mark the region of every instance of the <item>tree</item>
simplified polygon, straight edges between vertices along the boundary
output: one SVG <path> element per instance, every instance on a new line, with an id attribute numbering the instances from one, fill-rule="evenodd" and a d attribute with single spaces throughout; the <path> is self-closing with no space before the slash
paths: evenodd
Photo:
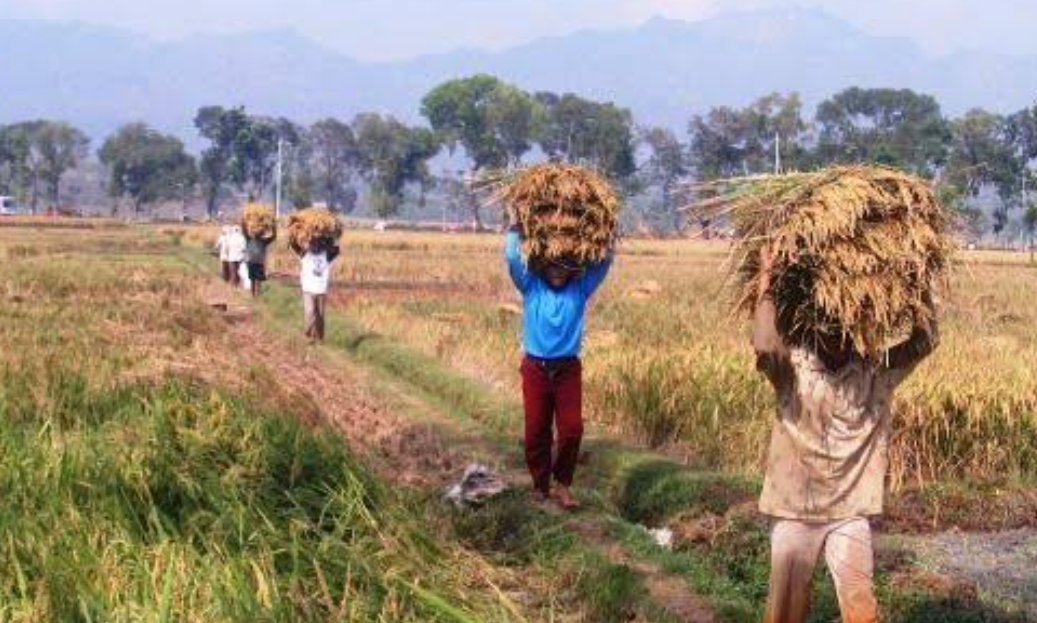
<path id="1" fill-rule="evenodd" d="M 681 216 L 675 201 L 675 189 L 680 180 L 689 174 L 689 160 L 684 147 L 674 133 L 666 128 L 654 127 L 642 131 L 642 139 L 652 152 L 644 168 L 644 174 L 648 183 L 659 186 L 661 193 L 661 211 L 670 221 L 671 226 L 676 230 L 681 229 Z"/>
<path id="2" fill-rule="evenodd" d="M 536 101 L 526 93 L 491 76 L 482 74 L 466 78 L 448 81 L 435 88 L 422 101 L 422 112 L 441 140 L 453 151 L 460 144 L 472 163 L 473 173 L 488 168 L 500 168 L 517 165 L 531 148 L 540 115 Z M 473 201 L 468 203 L 473 207 L 472 213 L 477 229 L 482 227 L 479 202 Z"/>
<path id="3" fill-rule="evenodd" d="M 1027 235 L 1028 246 L 1030 255 L 1030 262 L 1034 263 L 1034 240 L 1037 233 L 1037 202 L 1031 202 L 1027 207 L 1023 216 L 1023 223 L 1025 231 Z"/>
<path id="4" fill-rule="evenodd" d="M 416 183 L 426 186 L 431 178 L 426 163 L 440 150 L 440 144 L 435 133 L 430 129 L 409 127 L 390 116 L 369 113 L 359 115 L 352 123 L 360 153 L 359 170 L 370 185 L 372 206 L 377 214 L 384 217 L 397 213 L 403 201 L 407 184 Z"/>
<path id="5" fill-rule="evenodd" d="M 225 109 L 219 106 L 209 106 L 200 108 L 195 118 L 194 123 L 201 136 L 209 141 L 209 147 L 202 151 L 199 167 L 201 181 L 206 201 L 207 214 L 212 218 L 216 215 L 220 193 L 231 176 L 232 158 L 237 137 L 248 123 L 248 118 L 243 108 Z"/>
<path id="6" fill-rule="evenodd" d="M 1021 199 L 1022 186 L 1020 182 L 1025 171 L 1025 161 L 1019 154 L 1010 137 L 1008 122 L 1004 117 L 979 109 L 974 109 L 952 123 L 952 139 L 944 175 L 947 182 L 961 188 L 968 198 L 976 198 L 986 186 L 996 188 L 1000 201 L 994 213 L 994 233 L 999 235 L 1008 222 L 1011 211 Z"/>
<path id="7" fill-rule="evenodd" d="M 459 143 L 472 161 L 474 170 L 516 164 L 530 148 L 537 118 L 536 103 L 528 94 L 489 75 L 481 74 L 466 78 L 448 81 L 436 87 L 423 99 L 421 111 L 442 140 L 452 149 Z"/>
<path id="8" fill-rule="evenodd" d="M 725 106 L 711 109 L 705 116 L 699 115 L 692 118 L 689 128 L 691 158 L 700 179 L 709 180 L 754 173 L 773 172 L 778 154 L 784 168 L 803 168 L 811 161 L 807 146 L 809 127 L 802 117 L 802 103 L 797 93 L 786 95 L 774 93 L 757 100 L 742 110 Z"/>
<path id="9" fill-rule="evenodd" d="M 22 123 L 0 127 L 0 194 L 13 195 L 22 200 L 26 200 L 30 192 L 30 188 L 34 186 L 29 165 L 29 140 L 32 124 Z"/>
<path id="10" fill-rule="evenodd" d="M 144 207 L 157 201 L 183 198 L 196 181 L 196 171 L 194 159 L 186 153 L 182 142 L 175 137 L 162 134 L 141 123 L 132 123 L 124 126 L 106 140 L 98 154 L 109 175 L 107 190 L 113 198 L 127 197 L 132 202 L 135 214 L 139 215 Z"/>
<path id="11" fill-rule="evenodd" d="M 279 140 L 290 146 L 296 146 L 300 139 L 300 133 L 293 123 L 285 119 L 247 117 L 245 123 L 239 127 L 232 144 L 230 178 L 238 189 L 246 194 L 250 201 L 262 197 L 273 185 L 273 175 L 275 169 Z"/>
<path id="12" fill-rule="evenodd" d="M 617 182 L 628 182 L 636 171 L 633 120 L 630 111 L 609 103 L 601 103 L 585 99 L 573 94 L 558 95 L 544 92 L 537 94 L 536 99 L 543 108 L 543 117 L 537 137 L 537 141 L 543 151 L 552 158 L 591 166 L 603 172 Z"/>
<path id="13" fill-rule="evenodd" d="M 83 132 L 62 121 L 36 120 L 0 127 L 0 187 L 7 192 L 13 192 L 28 201 L 33 212 L 37 210 L 40 198 L 46 198 L 54 205 L 60 204 L 60 193 L 61 181 L 65 173 L 77 166 L 86 155 L 89 140 Z"/>
<path id="14" fill-rule="evenodd" d="M 76 167 L 86 155 L 89 145 L 89 139 L 83 132 L 64 122 L 58 121 L 50 121 L 43 124 L 34 135 L 30 147 L 38 154 L 37 161 L 40 165 L 39 176 L 45 185 L 47 197 L 55 206 L 60 205 L 60 181 L 67 171 Z"/>
<path id="15" fill-rule="evenodd" d="M 819 130 L 818 156 L 825 163 L 855 163 L 868 162 L 892 165 L 929 177 L 945 162 L 951 138 L 951 126 L 941 113 L 940 106 L 932 96 L 919 94 L 907 89 L 863 89 L 854 87 L 837 94 L 819 105 L 816 120 Z"/>
<path id="16" fill-rule="evenodd" d="M 353 186 L 353 177 L 360 164 L 361 154 L 353 129 L 347 124 L 335 119 L 329 118 L 316 122 L 307 133 L 307 142 L 312 153 L 313 171 L 312 179 L 314 193 L 325 201 L 330 209 L 347 212 L 353 209 L 356 199 L 356 192 Z"/>

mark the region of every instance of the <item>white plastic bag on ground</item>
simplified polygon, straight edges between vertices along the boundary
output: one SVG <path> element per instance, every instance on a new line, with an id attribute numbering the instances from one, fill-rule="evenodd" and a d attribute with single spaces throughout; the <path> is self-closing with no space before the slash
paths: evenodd
<path id="1" fill-rule="evenodd" d="M 507 489 L 507 483 L 489 468 L 483 465 L 473 464 L 468 466 L 460 483 L 452 486 L 448 489 L 445 497 L 460 508 L 479 506 Z"/>

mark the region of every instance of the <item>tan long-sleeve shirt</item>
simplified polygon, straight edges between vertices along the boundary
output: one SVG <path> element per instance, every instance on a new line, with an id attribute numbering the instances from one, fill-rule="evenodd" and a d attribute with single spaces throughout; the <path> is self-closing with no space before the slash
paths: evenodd
<path id="1" fill-rule="evenodd" d="M 871 362 L 855 356 L 838 370 L 829 370 L 817 354 L 809 349 L 788 345 L 778 331 L 774 303 L 765 297 L 757 309 L 752 341 L 757 354 L 757 366 L 771 381 L 777 393 L 778 407 L 770 444 L 764 487 L 760 502 L 760 512 L 775 517 L 813 521 L 827 521 L 882 514 L 893 394 L 896 388 L 935 347 L 935 334 L 917 329 L 907 342 L 892 349 L 885 362 Z"/>

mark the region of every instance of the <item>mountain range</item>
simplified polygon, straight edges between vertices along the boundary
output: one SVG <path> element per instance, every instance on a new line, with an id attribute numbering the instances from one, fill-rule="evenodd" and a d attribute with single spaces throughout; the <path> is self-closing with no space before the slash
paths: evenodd
<path id="1" fill-rule="evenodd" d="M 528 90 L 549 90 L 614 101 L 633 110 L 638 122 L 683 128 L 690 116 L 719 104 L 742 105 L 771 91 L 799 91 L 809 108 L 846 86 L 905 87 L 935 95 L 950 115 L 976 106 L 1009 113 L 1037 100 L 1037 57 L 1013 57 L 981 51 L 958 52 L 941 58 L 928 55 L 908 39 L 873 36 L 820 10 L 794 9 L 727 13 L 697 23 L 655 18 L 637 27 L 607 31 L 586 31 L 537 41 L 498 52 L 465 50 L 392 62 L 362 62 L 318 44 L 292 30 L 194 36 L 168 43 L 112 28 L 69 22 L 0 20 L 0 123 L 39 117 L 68 119 L 97 139 L 126 121 L 143 120 L 195 143 L 191 120 L 198 107 L 209 104 L 244 105 L 252 112 L 285 116 L 305 122 L 329 115 L 345 118 L 366 110 L 392 113 L 410 121 L 417 121 L 421 97 L 440 81 L 477 72 L 493 73 Z"/>

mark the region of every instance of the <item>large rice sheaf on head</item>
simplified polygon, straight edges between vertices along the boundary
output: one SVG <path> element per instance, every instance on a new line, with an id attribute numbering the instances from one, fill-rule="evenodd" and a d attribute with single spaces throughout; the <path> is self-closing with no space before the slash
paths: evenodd
<path id="1" fill-rule="evenodd" d="M 842 166 L 813 172 L 726 180 L 698 186 L 694 189 L 713 196 L 691 207 L 691 213 L 707 218 L 728 218 L 736 233 L 733 263 L 738 292 L 736 309 L 751 314 L 755 308 L 761 275 L 760 252 L 767 248 L 774 259 L 771 291 L 784 327 L 793 341 L 805 346 L 837 333 L 851 342 L 857 353 L 876 360 L 916 327 L 931 331 L 935 316 L 934 301 L 946 286 L 950 258 L 957 245 L 952 234 L 953 219 L 926 181 L 890 168 L 874 166 Z"/>
<path id="2" fill-rule="evenodd" d="M 268 204 L 256 203 L 248 203 L 242 210 L 241 226 L 245 235 L 253 238 L 272 239 L 276 237 L 277 222 L 274 208 Z"/>
<path id="3" fill-rule="evenodd" d="M 495 200 L 504 205 L 520 228 L 523 236 L 523 252 L 529 262 L 536 263 L 562 262 L 582 265 L 599 262 L 606 258 L 616 243 L 620 205 L 619 198 L 608 182 L 595 172 L 575 165 L 555 163 L 546 163 L 529 167 L 509 176 L 495 193 Z"/>
<path id="4" fill-rule="evenodd" d="M 305 252 L 315 243 L 327 246 L 336 244 L 343 234 L 343 224 L 336 214 L 324 208 L 307 208 L 292 213 L 288 219 L 288 226 L 289 243 L 292 249 L 298 252 Z"/>

